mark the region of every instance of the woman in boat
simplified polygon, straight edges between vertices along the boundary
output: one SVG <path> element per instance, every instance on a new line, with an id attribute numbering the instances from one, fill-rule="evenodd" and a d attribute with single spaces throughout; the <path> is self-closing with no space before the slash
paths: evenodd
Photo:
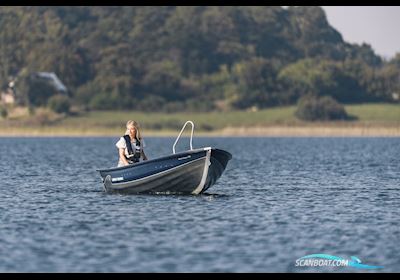
<path id="1" fill-rule="evenodd" d="M 129 120 L 126 125 L 127 131 L 126 129 L 125 135 L 121 137 L 119 141 L 115 144 L 118 149 L 119 153 L 119 158 L 118 167 L 124 166 L 136 163 L 140 161 L 140 159 L 147 160 L 147 156 L 145 155 L 144 150 L 145 145 L 143 140 L 141 136 L 139 124 L 135 121 Z"/>

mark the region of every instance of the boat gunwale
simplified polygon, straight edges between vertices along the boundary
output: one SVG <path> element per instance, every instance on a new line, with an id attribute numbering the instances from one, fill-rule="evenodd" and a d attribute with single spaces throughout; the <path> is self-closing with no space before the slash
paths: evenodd
<path id="1" fill-rule="evenodd" d="M 126 169 L 128 169 L 142 165 L 150 164 L 156 162 L 184 156 L 196 153 L 203 152 L 207 151 L 209 149 L 214 150 L 216 149 L 206 148 L 200 148 L 186 151 L 170 155 L 164 156 L 150 160 L 144 161 L 138 163 L 120 167 L 117 167 L 105 169 L 98 169 L 95 171 L 102 172 L 107 172 L 118 171 Z"/>

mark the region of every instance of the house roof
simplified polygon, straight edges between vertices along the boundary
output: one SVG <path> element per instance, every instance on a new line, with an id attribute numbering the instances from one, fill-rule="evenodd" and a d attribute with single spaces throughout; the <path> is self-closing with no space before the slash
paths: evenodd
<path id="1" fill-rule="evenodd" d="M 38 77 L 45 79 L 50 80 L 57 90 L 60 91 L 67 92 L 67 88 L 66 87 L 57 76 L 55 73 L 51 72 L 39 72 L 37 73 L 36 73 Z"/>

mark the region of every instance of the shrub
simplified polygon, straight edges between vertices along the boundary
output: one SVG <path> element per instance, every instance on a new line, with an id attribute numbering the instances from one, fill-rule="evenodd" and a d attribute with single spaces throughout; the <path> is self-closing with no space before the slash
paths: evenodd
<path id="1" fill-rule="evenodd" d="M 70 101 L 68 97 L 63 95 L 57 95 L 50 97 L 48 101 L 48 107 L 53 111 L 57 113 L 63 113 L 68 114 L 70 111 Z"/>
<path id="2" fill-rule="evenodd" d="M 336 100 L 329 96 L 319 97 L 308 95 L 299 99 L 297 110 L 295 114 L 299 119 L 307 121 L 319 121 L 342 120 L 348 120 L 349 116 L 345 110 L 344 106 L 337 102 Z"/>
<path id="3" fill-rule="evenodd" d="M 0 106 L 0 116 L 5 119 L 7 118 L 8 114 L 8 112 L 6 108 L 2 106 Z"/>
<path id="4" fill-rule="evenodd" d="M 36 108 L 32 105 L 30 104 L 28 107 L 28 111 L 30 116 L 34 116 L 36 112 Z"/>

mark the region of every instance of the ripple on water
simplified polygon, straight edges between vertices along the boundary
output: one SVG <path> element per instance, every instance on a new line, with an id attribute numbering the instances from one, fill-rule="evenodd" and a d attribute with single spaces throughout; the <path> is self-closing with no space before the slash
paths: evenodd
<path id="1" fill-rule="evenodd" d="M 104 193 L 96 169 L 116 165 L 115 138 L 0 138 L 1 170 L 0 174 L 2 198 L 0 206 L 1 227 L 0 236 L 0 271 L 41 272 L 235 272 L 292 272 L 325 271 L 295 267 L 295 260 L 307 254 L 322 253 L 345 257 L 357 256 L 366 264 L 385 266 L 384 272 L 398 272 L 400 255 L 397 249 L 400 234 L 399 225 L 400 146 L 397 139 L 351 138 L 200 138 L 196 143 L 198 147 L 213 145 L 230 151 L 235 155 L 220 180 L 206 194 L 198 196 L 158 195 L 112 195 Z M 152 158 L 170 153 L 174 138 L 149 138 L 147 142 L 147 154 Z M 13 161 L 20 153 L 30 155 L 30 161 Z M 345 269 L 325 269 L 335 272 L 350 271 Z M 99 150 L 102 155 L 93 157 Z"/>

